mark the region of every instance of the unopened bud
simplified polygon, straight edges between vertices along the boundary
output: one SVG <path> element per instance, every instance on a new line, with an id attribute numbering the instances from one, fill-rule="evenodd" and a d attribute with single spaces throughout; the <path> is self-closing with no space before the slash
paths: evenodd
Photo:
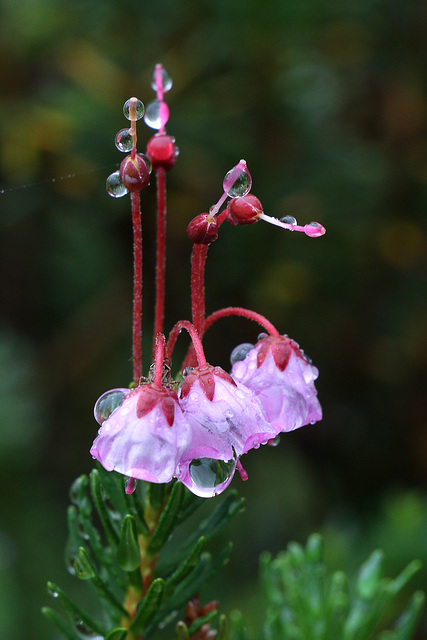
<path id="1" fill-rule="evenodd" d="M 191 241 L 196 244 L 209 244 L 216 240 L 218 236 L 218 223 L 215 215 L 208 213 L 203 213 L 198 215 L 192 220 L 190 222 L 187 228 L 187 234 Z"/>
<path id="2" fill-rule="evenodd" d="M 261 202 L 254 195 L 248 194 L 248 195 L 231 200 L 228 206 L 228 215 L 227 220 L 229 224 L 234 225 L 255 223 L 263 212 L 263 208 Z"/>
<path id="3" fill-rule="evenodd" d="M 175 164 L 178 154 L 178 150 L 174 142 L 174 139 L 165 134 L 156 134 L 147 142 L 147 155 L 152 164 L 154 170 L 161 167 L 169 171 Z"/>
<path id="4" fill-rule="evenodd" d="M 134 158 L 129 154 L 122 162 L 120 166 L 120 177 L 123 184 L 130 192 L 138 192 L 148 187 L 150 179 L 151 166 L 149 160 L 145 158 L 142 154 L 136 154 Z"/>

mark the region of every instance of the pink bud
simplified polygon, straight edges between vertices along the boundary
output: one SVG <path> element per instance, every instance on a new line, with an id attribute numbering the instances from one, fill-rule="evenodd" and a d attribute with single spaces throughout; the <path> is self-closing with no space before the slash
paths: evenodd
<path id="1" fill-rule="evenodd" d="M 130 192 L 138 192 L 148 187 L 150 179 L 150 173 L 151 169 L 144 158 L 141 154 L 137 154 L 133 159 L 129 154 L 122 162 L 120 166 L 120 177 L 123 184 Z"/>
<path id="2" fill-rule="evenodd" d="M 215 215 L 208 213 L 203 213 L 198 215 L 192 220 L 190 222 L 187 228 L 187 234 L 191 241 L 196 244 L 209 244 L 216 240 L 218 236 L 218 223 Z"/>
<path id="3" fill-rule="evenodd" d="M 147 142 L 147 155 L 152 164 L 154 170 L 160 167 L 166 170 L 170 170 L 174 165 L 176 161 L 178 153 L 173 139 L 169 136 L 165 134 L 156 134 Z"/>
<path id="4" fill-rule="evenodd" d="M 232 225 L 247 224 L 251 224 L 256 222 L 263 211 L 262 205 L 258 198 L 251 194 L 231 200 L 228 206 L 228 216 L 227 221 Z"/>

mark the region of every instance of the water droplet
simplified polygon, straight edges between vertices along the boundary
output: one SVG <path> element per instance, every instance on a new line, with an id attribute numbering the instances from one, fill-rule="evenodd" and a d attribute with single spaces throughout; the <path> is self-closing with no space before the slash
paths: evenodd
<path id="1" fill-rule="evenodd" d="M 267 335 L 269 334 L 262 332 L 260 333 L 259 333 L 257 337 L 257 341 L 259 341 L 269 336 Z"/>
<path id="2" fill-rule="evenodd" d="M 74 624 L 77 631 L 82 638 L 89 638 L 92 640 L 103 640 L 103 637 L 101 636 L 95 631 L 89 628 L 80 618 L 76 617 L 74 621 Z"/>
<path id="3" fill-rule="evenodd" d="M 236 466 L 236 461 L 232 460 L 226 461 L 208 458 L 193 459 L 189 466 L 189 473 L 194 486 L 194 492 L 198 495 L 204 497 L 209 497 L 221 492 L 223 488 L 229 481 L 234 473 Z"/>
<path id="4" fill-rule="evenodd" d="M 70 541 L 67 544 L 65 551 L 65 562 L 67 570 L 71 575 L 75 576 L 74 562 L 77 552 L 77 546 Z"/>
<path id="5" fill-rule="evenodd" d="M 186 367 L 182 372 L 182 376 L 185 377 L 193 370 L 193 367 Z"/>
<path id="6" fill-rule="evenodd" d="M 70 488 L 69 494 L 71 502 L 77 506 L 79 506 L 82 485 L 87 483 L 87 476 L 81 476 L 75 479 Z"/>
<path id="7" fill-rule="evenodd" d="M 281 218 L 280 217 L 280 221 L 286 224 L 292 225 L 296 225 L 298 224 L 296 219 L 295 217 L 290 215 L 287 215 Z"/>
<path id="8" fill-rule="evenodd" d="M 225 414 L 227 421 L 232 419 L 234 416 L 234 412 L 230 410 L 227 410 L 226 409 Z"/>
<path id="9" fill-rule="evenodd" d="M 119 170 L 110 175 L 107 179 L 106 184 L 106 188 L 109 195 L 115 198 L 124 197 L 128 192 L 127 188 L 123 184 L 121 180 Z"/>
<path id="10" fill-rule="evenodd" d="M 145 110 L 144 105 L 139 99 L 136 99 L 136 120 L 140 120 L 144 115 Z M 125 117 L 129 120 L 131 120 L 130 111 L 130 103 L 132 99 L 133 98 L 129 98 L 124 104 L 123 109 L 123 113 Z"/>
<path id="11" fill-rule="evenodd" d="M 132 150 L 133 146 L 133 138 L 130 129 L 125 128 L 119 131 L 116 136 L 115 141 L 115 145 L 118 150 L 122 152 L 128 152 Z"/>
<path id="12" fill-rule="evenodd" d="M 278 435 L 273 438 L 269 440 L 268 441 L 268 445 L 275 447 L 279 445 L 280 441 L 280 435 Z"/>
<path id="13" fill-rule="evenodd" d="M 135 489 L 136 489 L 137 479 L 132 477 L 130 477 L 126 482 L 125 488 L 125 492 L 126 494 L 130 494 L 134 493 Z"/>
<path id="14" fill-rule="evenodd" d="M 224 191 L 229 197 L 234 198 L 245 196 L 250 191 L 252 184 L 252 179 L 244 161 L 242 161 L 225 175 L 223 182 L 223 187 Z"/>
<path id="15" fill-rule="evenodd" d="M 323 236 L 326 232 L 326 230 L 320 223 L 316 222 L 310 222 L 304 226 L 304 231 L 308 237 L 318 237 Z"/>
<path id="16" fill-rule="evenodd" d="M 158 83 L 158 73 L 160 76 L 161 88 L 164 92 L 168 92 L 172 87 L 173 83 L 172 79 L 167 71 L 162 67 L 159 69 L 155 67 L 152 74 L 151 87 L 154 91 L 158 91 L 157 81 Z"/>
<path id="17" fill-rule="evenodd" d="M 154 129 L 160 129 L 165 126 L 169 118 L 169 107 L 164 101 L 154 100 L 147 105 L 146 112 L 144 116 L 144 122 L 150 127 Z"/>
<path id="18" fill-rule="evenodd" d="M 254 345 L 250 343 L 242 343 L 234 348 L 231 353 L 230 358 L 230 362 L 232 366 L 237 362 L 245 359 L 247 354 L 254 348 Z"/>
<path id="19" fill-rule="evenodd" d="M 55 598 L 59 598 L 59 594 L 51 583 L 48 584 L 48 588 L 47 590 L 50 595 Z"/>
<path id="20" fill-rule="evenodd" d="M 94 408 L 94 416 L 98 424 L 102 425 L 105 420 L 112 414 L 115 409 L 121 405 L 128 392 L 126 389 L 114 389 L 104 393 L 97 401 Z"/>
<path id="21" fill-rule="evenodd" d="M 82 580 L 88 580 L 95 577 L 95 573 L 85 557 L 85 551 L 80 547 L 74 561 L 75 576 Z"/>

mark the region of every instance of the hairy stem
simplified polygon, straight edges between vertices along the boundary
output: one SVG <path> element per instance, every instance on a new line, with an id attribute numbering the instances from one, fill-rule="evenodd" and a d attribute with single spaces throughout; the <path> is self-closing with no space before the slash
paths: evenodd
<path id="1" fill-rule="evenodd" d="M 141 223 L 140 200 L 139 192 L 132 192 L 131 195 L 133 238 L 134 260 L 133 302 L 133 318 L 132 341 L 133 373 L 133 380 L 135 385 L 138 385 L 142 374 L 141 351 L 141 331 L 142 309 L 142 294 L 143 272 L 142 247 L 142 234 Z"/>
<path id="2" fill-rule="evenodd" d="M 166 262 L 165 258 L 166 234 L 166 180 L 165 169 L 160 167 L 156 171 L 157 185 L 157 240 L 156 263 L 156 276 L 155 287 L 156 291 L 155 306 L 154 332 L 153 341 L 154 341 L 153 348 L 154 350 L 156 335 L 163 332 L 165 292 L 165 268 Z"/>

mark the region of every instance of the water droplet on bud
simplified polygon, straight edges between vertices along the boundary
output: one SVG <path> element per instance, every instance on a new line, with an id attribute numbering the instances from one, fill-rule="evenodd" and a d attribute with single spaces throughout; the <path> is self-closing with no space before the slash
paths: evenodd
<path id="1" fill-rule="evenodd" d="M 252 179 L 249 170 L 248 170 L 244 161 L 240 161 L 240 163 L 231 169 L 225 176 L 223 182 L 223 188 L 225 193 L 232 198 L 242 197 L 249 193 L 252 185 Z"/>
<path id="2" fill-rule="evenodd" d="M 129 393 L 129 389 L 124 389 L 118 388 L 106 392 L 102 395 L 100 397 L 95 404 L 94 411 L 94 416 L 98 424 L 102 425 L 105 420 L 112 414 L 115 409 L 121 405 L 125 397 Z"/>
<path id="3" fill-rule="evenodd" d="M 259 333 L 257 337 L 257 341 L 259 341 L 269 336 L 267 335 L 269 334 L 262 332 L 260 333 Z"/>
<path id="4" fill-rule="evenodd" d="M 154 69 L 152 74 L 151 87 L 156 92 L 160 87 L 164 92 L 168 92 L 172 87 L 173 83 L 172 79 L 169 74 L 160 64 L 160 68 L 156 66 Z M 157 86 L 160 79 L 161 87 Z"/>
<path id="5" fill-rule="evenodd" d="M 119 170 L 110 175 L 107 179 L 106 184 L 106 188 L 109 195 L 115 198 L 122 197 L 128 193 L 128 189 L 124 186 L 120 177 Z"/>
<path id="6" fill-rule="evenodd" d="M 116 136 L 115 141 L 115 145 L 118 150 L 122 152 L 128 152 L 132 150 L 133 146 L 133 138 L 130 132 L 130 129 L 125 128 L 119 131 Z"/>
<path id="7" fill-rule="evenodd" d="M 323 236 L 326 232 L 326 230 L 320 223 L 316 222 L 310 222 L 304 226 L 304 231 L 307 236 L 312 237 L 318 237 Z"/>
<path id="8" fill-rule="evenodd" d="M 193 370 L 193 367 L 186 367 L 182 372 L 182 376 L 185 377 Z"/>
<path id="9" fill-rule="evenodd" d="M 293 225 L 297 225 L 297 222 L 296 218 L 290 215 L 287 215 L 281 218 L 280 217 L 280 221 L 286 224 Z"/>
<path id="10" fill-rule="evenodd" d="M 208 458 L 200 458 L 191 461 L 189 467 L 189 473 L 192 485 L 191 491 L 201 497 L 211 497 L 221 492 L 227 486 L 235 472 L 236 464 L 235 460 L 226 461 Z"/>
<path id="11" fill-rule="evenodd" d="M 144 115 L 145 109 L 144 105 L 141 100 L 137 99 L 135 101 L 135 119 L 140 120 Z M 124 104 L 123 109 L 123 113 L 125 117 L 129 120 L 131 120 L 130 107 L 131 100 L 134 98 L 129 98 Z"/>
<path id="12" fill-rule="evenodd" d="M 160 129 L 165 126 L 169 118 L 169 108 L 167 104 L 163 101 L 158 100 L 154 100 L 147 105 L 146 112 L 144 116 L 144 121 L 146 125 L 154 129 Z"/>
<path id="13" fill-rule="evenodd" d="M 268 445 L 275 447 L 279 445 L 280 441 L 280 435 L 278 435 L 273 438 L 269 440 L 268 441 Z"/>
<path id="14" fill-rule="evenodd" d="M 245 359 L 247 354 L 254 348 L 254 345 L 250 343 L 242 343 L 233 349 L 230 355 L 230 362 L 232 366 L 237 362 Z"/>

